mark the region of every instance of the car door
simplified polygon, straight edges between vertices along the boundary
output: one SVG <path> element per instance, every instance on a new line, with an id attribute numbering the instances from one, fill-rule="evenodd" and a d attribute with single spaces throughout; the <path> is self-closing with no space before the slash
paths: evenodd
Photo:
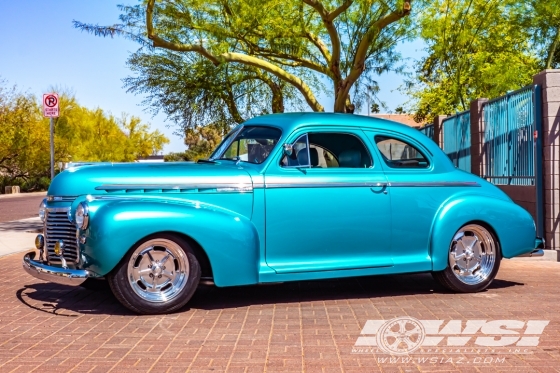
<path id="1" fill-rule="evenodd" d="M 453 193 L 453 187 L 447 187 L 446 173 L 438 171 L 434 166 L 434 159 L 427 149 L 415 140 L 404 135 L 391 131 L 380 131 L 365 131 L 379 156 L 389 183 L 388 191 L 391 196 L 392 208 L 392 253 L 395 266 L 403 265 L 408 270 L 422 271 L 431 269 L 430 246 L 430 236 L 434 217 L 442 203 Z"/>
<path id="2" fill-rule="evenodd" d="M 311 132 L 301 131 L 287 139 L 294 142 L 292 157 L 286 157 L 281 149 L 265 173 L 266 225 L 266 263 L 278 273 L 290 273 L 392 266 L 390 253 L 391 239 L 390 199 L 386 189 L 387 181 L 378 160 L 374 157 L 363 138 L 364 134 L 361 130 L 330 129 L 322 131 L 315 129 Z"/>

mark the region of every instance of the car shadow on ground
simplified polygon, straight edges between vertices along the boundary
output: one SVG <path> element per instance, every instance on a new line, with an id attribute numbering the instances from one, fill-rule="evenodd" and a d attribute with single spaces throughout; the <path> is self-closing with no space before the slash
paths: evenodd
<path id="1" fill-rule="evenodd" d="M 213 286 L 200 286 L 191 300 L 180 312 L 187 312 L 191 309 L 211 310 L 244 307 L 252 305 L 275 304 L 320 301 L 370 299 L 374 303 L 383 299 L 396 296 L 438 294 L 453 294 L 434 281 L 430 274 L 391 275 L 312 281 L 307 281 L 221 288 Z M 61 316 L 72 317 L 87 314 L 133 315 L 116 300 L 105 281 L 92 290 L 49 283 L 37 283 L 18 290 L 16 296 L 25 305 L 36 310 Z M 517 282 L 495 279 L 488 290 L 525 285 Z"/>
<path id="2" fill-rule="evenodd" d="M 7 231 L 27 232 L 34 233 L 42 233 L 43 223 L 39 220 L 34 219 L 29 221 L 18 221 L 6 222 L 0 223 L 0 232 Z"/>

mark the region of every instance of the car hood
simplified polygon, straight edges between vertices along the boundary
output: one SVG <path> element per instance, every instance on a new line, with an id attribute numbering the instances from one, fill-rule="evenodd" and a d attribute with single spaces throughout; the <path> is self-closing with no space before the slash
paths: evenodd
<path id="1" fill-rule="evenodd" d="M 231 165 L 198 163 L 172 162 L 174 163 L 122 163 L 95 165 L 89 165 L 69 168 L 55 177 L 50 186 L 48 192 L 48 196 L 77 196 L 89 194 L 95 195 L 112 193 L 149 192 L 178 192 L 200 190 L 214 190 L 222 188 L 251 188 L 252 184 L 250 174 L 242 168 Z"/>

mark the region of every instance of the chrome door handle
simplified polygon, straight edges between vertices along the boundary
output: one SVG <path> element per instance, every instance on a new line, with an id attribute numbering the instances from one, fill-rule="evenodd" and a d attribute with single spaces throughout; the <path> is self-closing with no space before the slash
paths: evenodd
<path id="1" fill-rule="evenodd" d="M 383 192 L 383 194 L 387 194 L 387 189 L 388 183 L 379 183 L 381 182 L 377 183 L 376 184 L 374 189 L 373 187 L 371 188 L 370 188 L 372 192 L 377 194 Z M 376 190 L 375 188 L 380 188 L 381 188 L 380 190 Z"/>

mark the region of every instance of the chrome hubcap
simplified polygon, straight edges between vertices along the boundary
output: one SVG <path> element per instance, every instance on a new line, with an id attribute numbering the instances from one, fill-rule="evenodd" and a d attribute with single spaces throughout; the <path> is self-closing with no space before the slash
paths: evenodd
<path id="1" fill-rule="evenodd" d="M 475 224 L 471 224 L 460 229 L 455 235 L 451 244 L 449 255 L 449 262 L 455 276 L 462 282 L 469 285 L 475 285 L 481 283 L 489 277 L 494 267 L 496 260 L 496 249 L 494 239 L 488 230 L 481 226 Z"/>
<path id="2" fill-rule="evenodd" d="M 185 288 L 189 274 L 189 264 L 187 256 L 180 246 L 171 240 L 163 239 L 155 239 L 146 242 L 137 248 L 134 252 L 129 262 L 128 269 L 128 276 L 130 284 L 135 293 L 142 298 L 150 302 L 159 303 L 169 301 L 178 295 Z"/>

